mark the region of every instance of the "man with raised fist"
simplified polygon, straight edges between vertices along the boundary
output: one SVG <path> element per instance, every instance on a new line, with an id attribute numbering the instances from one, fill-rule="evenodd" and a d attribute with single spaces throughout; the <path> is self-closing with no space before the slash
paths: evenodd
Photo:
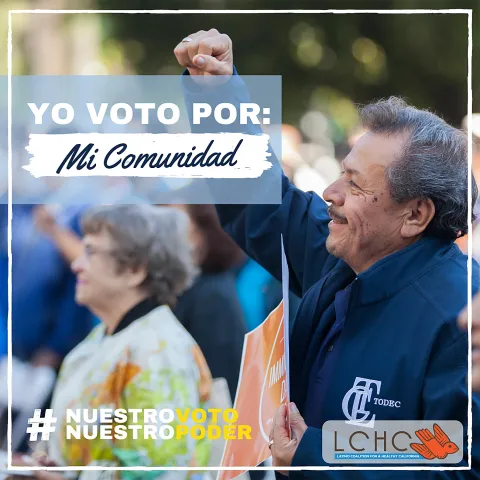
<path id="1" fill-rule="evenodd" d="M 365 132 L 342 163 L 342 175 L 324 191 L 323 197 L 298 190 L 283 176 L 281 205 L 216 205 L 224 228 L 246 252 L 277 278 L 281 279 L 281 233 L 290 270 L 290 288 L 302 298 L 290 339 L 291 439 L 286 424 L 286 406 L 277 412 L 270 442 L 274 465 L 292 478 L 352 478 L 347 471 L 284 471 L 282 467 L 327 465 L 322 456 L 322 427 L 327 420 L 344 420 L 362 427 L 373 427 L 378 420 L 458 420 L 464 427 L 464 466 L 468 457 L 467 427 L 468 395 L 466 382 L 468 334 L 457 327 L 456 318 L 467 301 L 467 258 L 454 243 L 457 238 L 466 234 L 468 226 L 468 202 L 477 199 L 477 188 L 473 181 L 472 198 L 468 198 L 467 136 L 430 112 L 416 109 L 397 97 L 363 106 L 358 112 Z M 213 29 L 190 34 L 181 41 L 174 50 L 178 62 L 187 69 L 184 75 L 223 76 L 232 86 L 243 85 L 233 66 L 232 41 L 228 36 Z M 471 472 L 409 471 L 407 478 L 467 478 Z M 355 478 L 393 478 L 402 472 L 362 471 Z M 473 439 L 479 434 L 479 399 L 473 396 Z M 243 100 L 238 91 L 223 89 L 222 101 L 237 104 Z M 478 264 L 473 264 L 473 290 L 478 291 Z M 200 96 L 186 87 L 186 101 L 191 102 Z M 472 451 L 472 468 L 476 469 L 477 456 L 475 446 Z M 259 133 L 252 124 L 248 133 Z"/>

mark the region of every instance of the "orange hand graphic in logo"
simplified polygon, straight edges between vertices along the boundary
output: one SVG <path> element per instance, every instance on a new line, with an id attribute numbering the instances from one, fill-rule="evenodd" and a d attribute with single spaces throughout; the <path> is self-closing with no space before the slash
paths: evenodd
<path id="1" fill-rule="evenodd" d="M 436 458 L 440 459 L 444 459 L 447 455 L 456 453 L 459 449 L 457 445 L 451 441 L 442 429 L 436 424 L 433 425 L 434 436 L 428 429 L 421 429 L 415 432 L 422 444 L 414 443 L 410 443 L 410 447 L 426 459 L 431 460 Z"/>

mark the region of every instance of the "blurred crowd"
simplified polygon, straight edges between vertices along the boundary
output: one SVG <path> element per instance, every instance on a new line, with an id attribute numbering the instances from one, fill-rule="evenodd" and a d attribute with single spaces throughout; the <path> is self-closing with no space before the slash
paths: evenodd
<path id="1" fill-rule="evenodd" d="M 62 361 L 97 327 L 102 328 L 105 320 L 95 306 L 78 301 L 78 291 L 81 287 L 81 273 L 75 265 L 76 259 L 85 257 L 84 221 L 102 200 L 95 198 L 88 205 L 83 194 L 81 199 L 65 205 L 51 204 L 13 204 L 12 228 L 12 353 L 13 357 L 12 394 L 13 427 L 12 448 L 19 453 L 33 450 L 25 435 L 27 420 L 35 408 L 50 407 Z M 224 377 L 232 405 L 235 397 L 241 361 L 244 335 L 258 326 L 282 299 L 282 285 L 252 259 L 247 257 L 221 228 L 213 205 L 170 205 L 168 209 L 180 212 L 188 219 L 189 225 L 185 240 L 192 252 L 191 262 L 198 272 L 166 302 L 178 320 L 199 346 L 213 379 Z M 0 289 L 0 374 L 3 385 L 7 380 L 8 252 L 8 206 L 4 203 L 0 208 L 0 263 L 2 271 Z M 294 127 L 285 126 L 289 143 L 282 147 L 286 149 L 284 168 L 292 178 L 306 166 L 298 152 L 302 136 Z M 119 206 L 123 204 L 142 205 L 141 199 L 133 198 L 127 179 L 112 179 L 111 191 L 103 193 L 104 201 Z M 2 389 L 0 400 L 0 439 L 4 450 L 7 444 L 7 389 Z M 292 294 L 290 300 L 290 318 L 294 318 L 299 299 Z M 335 160 L 334 176 L 341 170 Z M 157 205 L 160 212 L 167 207 Z M 166 266 L 158 264 L 160 270 Z"/>
<path id="2" fill-rule="evenodd" d="M 12 447 L 15 452 L 29 452 L 38 447 L 28 443 L 25 434 L 28 419 L 35 408 L 48 408 L 51 404 L 93 406 L 90 400 L 78 395 L 71 399 L 65 392 L 71 392 L 71 379 L 98 398 L 118 406 L 126 391 L 141 404 L 169 402 L 154 388 L 145 393 L 139 384 L 128 383 L 136 368 L 154 383 L 165 370 L 169 372 L 166 382 L 173 391 L 185 391 L 185 398 L 175 400 L 190 405 L 201 405 L 210 400 L 214 379 L 225 378 L 231 405 L 235 398 L 241 361 L 244 335 L 258 326 L 282 299 L 282 285 L 252 259 L 246 256 L 222 230 L 213 205 L 189 205 L 149 206 L 131 202 L 124 186 L 113 185 L 119 194 L 109 207 L 98 207 L 98 200 L 67 205 L 13 204 L 12 239 L 12 332 L 13 375 L 12 410 L 13 414 Z M 295 185 L 305 191 L 314 190 L 319 194 L 340 175 L 340 164 L 362 131 L 353 130 L 346 143 L 329 150 L 305 142 L 304 135 L 293 126 L 283 125 L 282 130 L 282 162 L 285 173 Z M 0 204 L 0 380 L 6 385 L 7 371 L 8 257 L 8 208 Z M 66 452 L 64 444 L 47 453 L 58 463 L 82 464 L 92 460 L 91 453 Z M 7 445 L 7 390 L 2 388 L 0 396 L 0 440 L 4 450 Z M 208 455 L 195 447 L 195 454 L 184 463 L 204 465 Z M 480 145 L 475 143 L 473 169 L 478 180 L 480 173 Z M 144 330 L 122 336 L 138 318 L 145 319 Z M 291 328 L 300 299 L 289 294 Z M 480 258 L 480 234 L 474 237 L 474 254 Z M 479 117 L 475 115 L 474 134 L 477 142 L 480 138 Z M 105 362 L 104 378 L 94 380 L 92 372 L 101 371 Z M 142 338 L 141 357 L 135 358 L 138 340 Z M 458 245 L 467 252 L 467 238 L 463 236 Z M 168 455 L 161 458 L 154 456 L 149 461 L 171 461 Z M 115 354 L 128 347 L 131 357 Z M 183 376 L 191 385 L 178 383 L 178 375 Z M 124 463 L 141 464 L 137 457 Z M 120 388 L 115 398 L 110 398 L 113 389 Z M 159 354 L 156 366 L 152 367 L 154 356 Z M 192 367 L 190 378 L 183 372 Z M 150 325 L 155 319 L 159 331 Z"/>

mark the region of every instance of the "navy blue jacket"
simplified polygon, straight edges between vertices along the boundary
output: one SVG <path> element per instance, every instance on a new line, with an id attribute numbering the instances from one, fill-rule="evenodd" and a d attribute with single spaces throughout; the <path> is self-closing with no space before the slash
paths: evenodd
<path id="1" fill-rule="evenodd" d="M 457 315 L 467 302 L 467 258 L 454 243 L 431 237 L 425 237 L 408 247 L 384 258 L 357 276 L 345 262 L 329 254 L 326 248 L 329 218 L 326 203 L 316 194 L 303 192 L 296 188 L 283 176 L 281 205 L 216 205 L 222 225 L 244 251 L 277 278 L 281 280 L 281 254 L 280 235 L 283 234 L 286 254 L 290 271 L 290 289 L 303 299 L 298 310 L 290 340 L 290 393 L 301 414 L 304 407 L 310 370 L 325 335 L 335 318 L 334 302 L 335 294 L 353 282 L 344 328 L 336 346 L 337 358 L 334 372 L 325 388 L 330 393 L 320 407 L 323 420 L 346 420 L 355 413 L 350 407 L 342 409 L 343 400 L 359 378 L 377 382 L 371 384 L 372 394 L 364 409 L 368 413 L 367 420 L 375 415 L 375 420 L 459 420 L 465 428 L 465 453 L 468 445 L 466 436 L 468 403 L 467 376 L 467 357 L 468 335 L 457 328 Z M 480 478 L 476 471 L 365 471 L 291 471 L 289 478 L 363 479 Z M 309 427 L 297 448 L 292 466 L 326 465 L 322 457 L 322 430 Z M 241 81 L 237 75 L 231 80 L 238 85 L 228 98 L 229 90 L 225 88 L 224 102 L 236 103 L 249 100 L 243 97 Z M 479 399 L 473 396 L 473 440 L 480 438 Z M 473 292 L 478 291 L 478 265 L 473 261 Z M 478 460 L 475 444 L 472 453 L 472 466 L 476 470 Z M 187 102 L 198 101 L 201 97 L 187 91 Z"/>
<path id="2" fill-rule="evenodd" d="M 335 371 L 326 388 L 330 394 L 320 409 L 323 420 L 344 420 L 348 418 L 342 408 L 342 402 L 358 377 L 381 382 L 379 390 L 372 384 L 373 396 L 364 409 L 378 420 L 413 420 L 417 419 L 460 420 L 466 428 L 468 396 L 466 383 L 467 365 L 467 334 L 459 330 L 456 324 L 457 315 L 467 301 L 467 259 L 455 244 L 431 237 L 426 237 L 412 245 L 381 260 L 357 277 L 347 264 L 329 254 L 325 247 L 329 220 L 325 202 L 315 194 L 302 192 L 283 179 L 283 200 L 281 205 L 216 206 L 221 220 L 225 228 L 245 251 L 275 276 L 281 278 L 280 233 L 284 236 L 285 248 L 290 270 L 290 285 L 295 294 L 303 296 L 294 325 L 290 343 L 291 400 L 295 402 L 301 413 L 304 405 L 310 371 L 323 337 L 334 319 L 334 298 L 336 293 L 354 281 L 343 332 L 336 347 L 338 351 Z M 296 451 L 292 466 L 323 465 L 321 429 L 308 428 Z M 321 478 L 355 478 L 352 472 L 290 472 L 290 478 L 316 477 Z M 393 472 L 361 471 L 358 478 L 394 478 Z M 473 397 L 474 431 L 478 430 L 478 398 Z M 466 478 L 474 472 L 445 472 L 446 478 Z M 427 473 L 411 471 L 404 478 L 426 478 Z M 394 406 L 379 405 L 374 398 L 394 400 Z M 474 291 L 478 289 L 478 266 L 475 262 Z"/>
<path id="3" fill-rule="evenodd" d="M 227 381 L 230 395 L 233 403 L 235 397 L 241 363 L 244 337 L 247 332 L 240 303 L 237 297 L 234 273 L 229 271 L 213 273 L 202 273 L 191 287 L 178 300 L 173 311 L 177 318 L 192 336 L 199 346 L 206 360 L 213 378 L 224 377 Z"/>

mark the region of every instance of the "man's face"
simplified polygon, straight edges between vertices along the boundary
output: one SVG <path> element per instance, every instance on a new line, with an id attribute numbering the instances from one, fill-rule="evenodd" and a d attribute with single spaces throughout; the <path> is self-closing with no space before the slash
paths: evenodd
<path id="1" fill-rule="evenodd" d="M 116 246 L 111 237 L 106 231 L 94 235 L 90 233 L 83 238 L 84 250 L 83 254 L 73 262 L 72 267 L 77 276 L 76 291 L 75 298 L 77 303 L 95 309 L 107 307 L 125 294 L 131 287 L 130 275 L 128 270 L 120 271 L 118 265 L 115 255 Z"/>
<path id="2" fill-rule="evenodd" d="M 385 170 L 401 151 L 405 138 L 399 135 L 386 136 L 367 132 L 356 142 L 352 150 L 342 163 L 343 175 L 323 192 L 323 198 L 330 203 L 329 213 L 333 220 L 329 224 L 330 233 L 325 246 L 331 254 L 342 259 L 358 273 L 366 269 L 381 258 L 403 247 L 404 243 L 401 232 L 405 211 L 404 206 L 397 204 L 391 197 L 385 176 Z"/>

